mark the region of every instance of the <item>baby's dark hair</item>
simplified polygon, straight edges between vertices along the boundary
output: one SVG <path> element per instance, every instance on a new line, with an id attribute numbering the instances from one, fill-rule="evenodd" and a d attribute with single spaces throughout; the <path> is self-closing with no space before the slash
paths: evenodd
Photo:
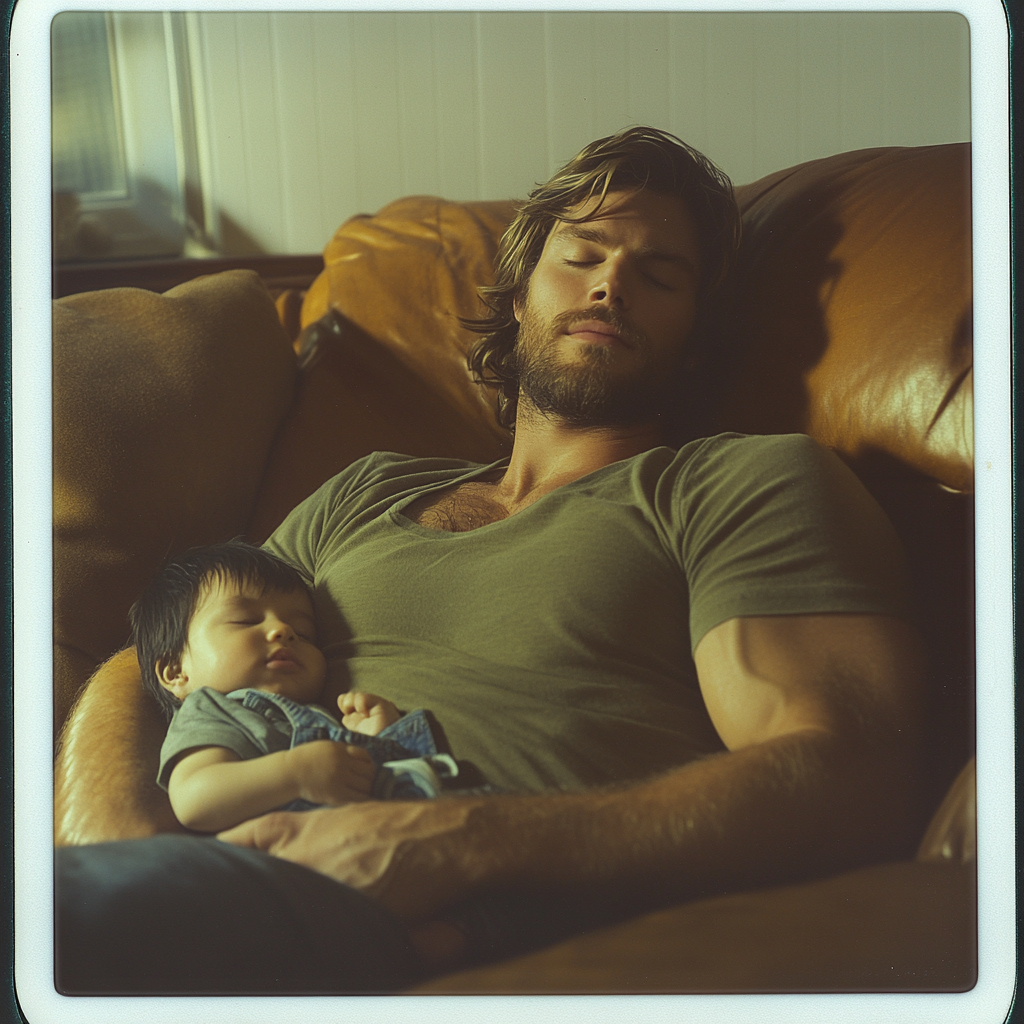
<path id="1" fill-rule="evenodd" d="M 157 701 L 165 716 L 170 719 L 181 703 L 159 680 L 155 667 L 160 660 L 180 661 L 187 643 L 189 627 L 200 595 L 204 587 L 214 582 L 230 582 L 245 586 L 259 587 L 261 591 L 278 590 L 289 592 L 300 590 L 308 591 L 309 582 L 299 570 L 270 552 L 236 539 L 228 542 L 189 549 L 169 561 L 145 589 L 128 613 L 144 687 Z"/>

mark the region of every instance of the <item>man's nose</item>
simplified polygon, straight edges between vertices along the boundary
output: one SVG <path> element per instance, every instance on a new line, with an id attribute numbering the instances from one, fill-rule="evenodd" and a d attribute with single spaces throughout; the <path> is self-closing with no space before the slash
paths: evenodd
<path id="1" fill-rule="evenodd" d="M 589 288 L 588 299 L 592 305 L 602 305 L 624 309 L 628 308 L 627 291 L 622 268 L 618 264 L 608 261 L 600 266 L 601 272 L 598 276 L 597 281 Z"/>

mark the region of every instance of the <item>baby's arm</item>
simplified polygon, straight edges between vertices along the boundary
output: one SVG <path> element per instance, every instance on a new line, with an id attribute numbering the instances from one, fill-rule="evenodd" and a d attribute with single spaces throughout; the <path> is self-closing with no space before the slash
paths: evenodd
<path id="1" fill-rule="evenodd" d="M 399 720 L 402 716 L 393 703 L 375 694 L 357 691 L 351 691 L 338 697 L 338 706 L 342 716 L 342 724 L 351 731 L 372 736 L 378 735 L 383 729 Z"/>
<path id="2" fill-rule="evenodd" d="M 175 815 L 184 826 L 197 831 L 217 832 L 300 798 L 314 803 L 336 805 L 368 799 L 376 769 L 366 750 L 327 740 L 320 740 L 244 761 L 230 749 L 215 746 L 198 748 L 187 753 L 175 764 L 168 783 L 168 792 Z"/>

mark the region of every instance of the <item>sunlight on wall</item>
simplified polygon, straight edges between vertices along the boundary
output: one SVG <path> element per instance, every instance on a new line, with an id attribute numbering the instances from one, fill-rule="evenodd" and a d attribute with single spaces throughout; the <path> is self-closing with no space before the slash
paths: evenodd
<path id="1" fill-rule="evenodd" d="M 640 122 L 671 130 L 716 160 L 739 184 L 809 159 L 858 148 L 967 141 L 970 137 L 968 24 L 953 13 L 419 13 L 207 13 L 190 15 L 190 48 L 203 116 L 207 203 L 219 212 L 220 243 L 225 252 L 318 252 L 341 221 L 405 195 L 428 193 L 461 200 L 520 197 L 590 140 Z"/>

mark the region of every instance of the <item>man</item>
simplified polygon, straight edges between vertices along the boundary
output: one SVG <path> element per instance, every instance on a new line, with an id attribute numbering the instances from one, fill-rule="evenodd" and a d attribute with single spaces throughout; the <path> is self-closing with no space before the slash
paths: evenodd
<path id="1" fill-rule="evenodd" d="M 718 438 L 665 449 L 671 406 L 702 359 L 706 316 L 727 276 L 740 229 L 730 184 L 705 159 L 664 132 L 632 129 L 590 145 L 529 198 L 506 235 L 472 367 L 480 381 L 500 389 L 499 418 L 515 432 L 509 464 L 490 467 L 388 456 L 357 462 L 299 507 L 267 546 L 315 572 L 317 612 L 334 688 L 377 691 L 401 707 L 429 706 L 442 724 L 453 751 L 512 794 L 400 804 L 356 803 L 299 814 L 275 813 L 244 823 L 213 840 L 174 837 L 59 852 L 58 976 L 65 991 L 345 991 L 395 988 L 466 959 L 451 911 L 487 904 L 511 922 L 493 952 L 527 948 L 599 922 L 711 893 L 807 877 L 906 853 L 920 826 L 915 790 L 921 668 L 895 538 L 880 512 L 841 463 L 805 438 Z"/>

